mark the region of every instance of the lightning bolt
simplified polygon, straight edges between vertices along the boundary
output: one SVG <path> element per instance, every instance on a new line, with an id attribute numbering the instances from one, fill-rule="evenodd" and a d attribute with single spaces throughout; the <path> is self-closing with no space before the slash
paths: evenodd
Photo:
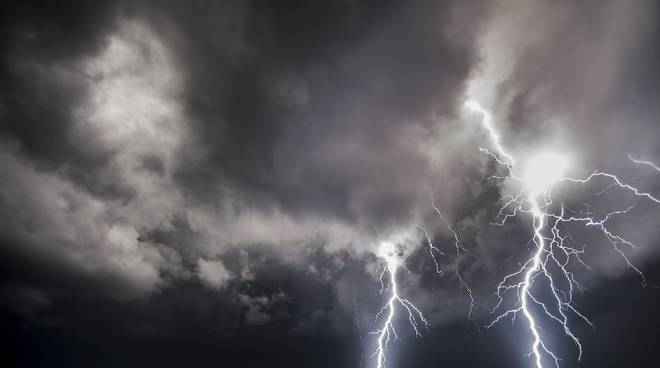
<path id="1" fill-rule="evenodd" d="M 635 244 L 610 230 L 606 224 L 613 218 L 628 214 L 634 206 L 613 210 L 599 217 L 588 209 L 579 211 L 568 209 L 563 203 L 557 204 L 553 203 L 552 188 L 561 183 L 583 185 L 590 184 L 598 177 L 610 182 L 608 188 L 618 188 L 640 198 L 660 203 L 656 197 L 626 183 L 613 174 L 596 170 L 584 179 L 564 177 L 565 160 L 561 155 L 545 154 L 531 159 L 528 170 L 521 174 L 517 173 L 514 158 L 503 149 L 500 138 L 496 131 L 490 114 L 475 101 L 468 101 L 465 106 L 473 112 L 480 114 L 482 127 L 488 131 L 494 153 L 484 147 L 478 150 L 487 155 L 503 168 L 506 174 L 490 176 L 489 180 L 512 180 L 522 187 L 517 193 L 505 196 L 505 202 L 498 212 L 496 225 L 502 226 L 511 218 L 523 213 L 532 220 L 533 234 L 531 241 L 535 249 L 520 269 L 504 277 L 497 287 L 497 302 L 491 312 L 500 314 L 486 327 L 489 328 L 508 317 L 514 320 L 520 312 L 527 321 L 532 340 L 529 356 L 533 357 L 536 368 L 542 368 L 545 355 L 559 368 L 560 359 L 545 341 L 541 332 L 540 321 L 556 322 L 566 335 L 576 345 L 579 361 L 582 356 L 582 345 L 569 326 L 569 316 L 576 316 L 593 327 L 589 319 L 574 307 L 575 293 L 585 290 L 568 267 L 572 261 L 589 269 L 583 261 L 584 247 L 578 248 L 566 229 L 568 224 L 580 224 L 599 231 L 630 268 L 640 275 L 643 286 L 645 282 L 643 273 L 629 260 L 624 249 L 638 249 Z M 659 172 L 658 166 L 648 161 L 638 160 L 628 156 L 633 163 L 649 166 Z M 504 308 L 505 297 L 513 293 L 513 307 Z M 542 298 L 541 290 L 547 292 L 548 297 Z M 538 316 L 534 315 L 534 310 L 543 312 Z"/>
<path id="2" fill-rule="evenodd" d="M 383 368 L 386 361 L 386 351 L 388 344 L 392 338 L 398 339 L 399 337 L 394 326 L 394 321 L 396 313 L 396 307 L 399 306 L 407 313 L 409 323 L 415 333 L 416 337 L 421 337 L 420 328 L 429 329 L 429 323 L 419 309 L 411 302 L 407 299 L 400 296 L 399 287 L 397 281 L 397 274 L 400 269 L 406 269 L 402 253 L 397 244 L 389 241 L 381 243 L 378 253 L 384 263 L 380 278 L 381 287 L 380 291 L 381 295 L 387 291 L 389 296 L 386 303 L 382 307 L 376 315 L 376 321 L 381 320 L 383 321 L 380 328 L 370 333 L 377 336 L 377 346 L 371 357 L 376 357 L 377 368 Z"/>
<path id="3" fill-rule="evenodd" d="M 410 272 L 404 264 L 405 258 L 399 244 L 393 241 L 385 241 L 380 244 L 377 255 L 382 261 L 382 270 L 379 278 L 381 286 L 380 295 L 387 293 L 388 297 L 387 301 L 380 309 L 376 315 L 376 322 L 382 320 L 381 326 L 369 334 L 377 336 L 375 351 L 371 354 L 371 358 L 376 358 L 376 368 L 384 368 L 386 361 L 386 351 L 391 339 L 398 340 L 399 336 L 394 325 L 398 305 L 407 315 L 409 324 L 417 337 L 422 337 L 421 329 L 428 329 L 430 325 L 420 310 L 408 299 L 401 297 L 397 277 L 400 269 Z M 436 255 L 446 256 L 444 252 L 435 246 L 427 229 L 420 225 L 415 226 L 423 232 L 431 258 L 434 262 L 436 274 L 444 275 Z M 464 253 L 474 256 L 462 245 L 457 233 L 451 225 L 443 216 L 431 197 L 431 204 L 441 220 L 447 227 L 453 238 L 457 257 Z M 459 262 L 457 261 L 454 271 L 462 287 L 467 291 L 469 299 L 469 306 L 468 319 L 470 319 L 475 303 L 472 291 L 464 279 L 459 268 Z"/>
<path id="4" fill-rule="evenodd" d="M 475 299 L 471 289 L 465 280 L 460 270 L 460 257 L 463 253 L 474 258 L 478 258 L 474 254 L 464 247 L 451 223 L 445 218 L 440 210 L 436 205 L 433 196 L 431 199 L 431 206 L 437 214 L 439 218 L 445 225 L 452 236 L 454 242 L 455 252 L 457 259 L 454 270 L 454 272 L 461 286 L 467 293 L 469 301 L 468 312 L 467 319 L 471 319 L 475 304 Z M 436 249 L 431 240 L 426 230 L 422 228 L 424 231 L 431 255 L 436 266 L 436 270 L 439 274 L 441 272 L 438 268 L 438 262 L 435 258 L 435 254 L 432 250 Z M 441 251 L 440 254 L 445 255 Z"/>
<path id="5" fill-rule="evenodd" d="M 576 345 L 579 361 L 582 356 L 582 344 L 570 328 L 569 319 L 571 315 L 576 316 L 589 325 L 594 326 L 589 319 L 574 307 L 575 293 L 585 291 L 568 266 L 573 262 L 590 269 L 582 259 L 585 252 L 566 231 L 567 225 L 577 223 L 599 231 L 632 270 L 638 274 L 645 285 L 644 275 L 628 258 L 624 249 L 638 249 L 635 244 L 607 228 L 607 222 L 613 218 L 628 214 L 635 206 L 613 210 L 600 217 L 590 211 L 589 205 L 585 210 L 568 209 L 563 203 L 554 204 L 552 190 L 559 183 L 587 185 L 599 177 L 609 181 L 609 185 L 598 194 L 616 188 L 632 193 L 634 196 L 660 204 L 660 200 L 648 192 L 643 191 L 623 181 L 613 174 L 596 170 L 583 179 L 562 176 L 567 162 L 561 155 L 546 153 L 531 159 L 527 170 L 521 174 L 517 173 L 516 159 L 504 149 L 490 114 L 475 101 L 470 100 L 465 104 L 468 109 L 481 115 L 481 125 L 488 133 L 493 151 L 479 146 L 479 151 L 487 155 L 505 170 L 503 175 L 491 175 L 487 180 L 512 181 L 520 185 L 520 190 L 514 194 L 507 195 L 496 217 L 495 225 L 504 226 L 508 220 L 521 214 L 528 215 L 532 223 L 533 235 L 529 242 L 536 248 L 520 269 L 504 277 L 498 285 L 496 293 L 497 301 L 491 312 L 501 311 L 486 328 L 490 328 L 507 317 L 514 319 L 521 313 L 527 321 L 532 340 L 529 356 L 533 356 L 536 368 L 543 368 L 544 355 L 550 357 L 558 368 L 560 360 L 544 340 L 540 322 L 548 320 L 557 323 L 563 330 L 565 335 Z M 369 333 L 376 336 L 376 347 L 370 358 L 376 358 L 376 368 L 384 368 L 386 361 L 386 351 L 390 342 L 399 338 L 395 325 L 396 316 L 399 309 L 404 312 L 416 337 L 422 337 L 421 330 L 428 329 L 430 325 L 420 310 L 409 300 L 401 296 L 398 283 L 398 273 L 402 269 L 410 273 L 405 264 L 405 256 L 400 244 L 394 241 L 380 242 L 377 255 L 382 261 L 379 280 L 381 285 L 380 294 L 387 294 L 387 300 L 376 314 L 375 321 L 381 327 Z M 464 255 L 477 257 L 463 246 L 456 231 L 435 204 L 432 196 L 431 205 L 452 236 L 457 257 Z M 426 228 L 416 225 L 423 233 L 437 274 L 444 275 L 437 257 L 447 255 L 435 246 Z M 468 320 L 471 316 L 475 303 L 472 291 L 460 273 L 460 258 L 454 270 L 459 283 L 467 292 L 469 299 Z M 652 162 L 629 157 L 630 161 L 640 165 L 647 165 L 660 173 L 660 168 Z M 512 293 L 515 299 L 512 307 L 504 309 L 505 297 Z M 542 298 L 539 291 L 548 291 L 548 297 Z M 534 308 L 543 312 L 540 316 L 535 316 Z"/>
<path id="6" fill-rule="evenodd" d="M 649 161 L 636 159 L 630 155 L 628 155 L 628 158 L 633 162 L 638 164 L 650 166 L 651 167 L 656 171 L 660 172 L 660 167 L 659 167 L 655 164 Z"/>

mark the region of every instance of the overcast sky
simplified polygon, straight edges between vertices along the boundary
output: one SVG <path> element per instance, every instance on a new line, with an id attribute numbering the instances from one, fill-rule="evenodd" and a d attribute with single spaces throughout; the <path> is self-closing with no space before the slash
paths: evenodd
<path id="1" fill-rule="evenodd" d="M 584 177 L 596 169 L 612 173 L 644 192 L 660 196 L 660 173 L 648 165 L 632 163 L 631 156 L 660 164 L 660 6 L 654 1 L 360 1 L 96 1 L 66 0 L 9 2 L 0 6 L 0 317 L 2 355 L 6 366 L 27 367 L 264 367 L 373 367 L 375 316 L 384 301 L 378 278 L 383 262 L 377 251 L 383 241 L 405 238 L 405 272 L 400 272 L 400 291 L 425 314 L 432 327 L 418 339 L 402 319 L 398 325 L 401 340 L 389 346 L 387 367 L 532 367 L 526 321 L 520 318 L 488 329 L 497 283 L 530 257 L 530 222 L 521 217 L 503 226 L 492 225 L 511 185 L 486 179 L 499 168 L 479 147 L 493 148 L 481 115 L 465 107 L 466 101 L 478 101 L 489 114 L 506 150 L 520 162 L 543 150 L 568 156 L 567 176 Z M 586 187 L 557 188 L 557 201 L 597 215 L 635 206 L 611 226 L 640 248 L 623 253 L 646 278 L 646 282 L 601 235 L 588 229 L 570 229 L 579 243 L 585 243 L 584 266 L 571 265 L 587 291 L 577 294 L 575 304 L 596 326 L 570 318 L 585 350 L 581 362 L 571 341 L 549 327 L 547 336 L 565 367 L 655 367 L 659 356 L 657 334 L 660 329 L 660 206 L 600 181 Z M 437 271 L 420 225 L 442 252 Z M 457 255 L 447 223 L 455 230 L 465 249 Z M 472 289 L 476 307 L 471 315 L 466 285 Z"/>

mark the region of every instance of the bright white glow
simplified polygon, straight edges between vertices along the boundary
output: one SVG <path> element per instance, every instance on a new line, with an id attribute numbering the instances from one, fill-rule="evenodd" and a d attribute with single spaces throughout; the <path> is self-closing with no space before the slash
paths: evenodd
<path id="1" fill-rule="evenodd" d="M 495 225 L 503 226 L 510 218 L 520 215 L 528 216 L 532 221 L 533 237 L 528 244 L 534 248 L 529 257 L 518 270 L 505 276 L 498 285 L 496 295 L 498 300 L 491 312 L 502 312 L 486 328 L 491 327 L 507 317 L 514 319 L 520 314 L 525 318 L 531 338 L 529 356 L 533 358 L 535 368 L 544 368 L 543 360 L 551 359 L 558 368 L 560 360 L 544 337 L 543 328 L 546 323 L 556 323 L 576 346 L 579 361 L 582 355 L 582 344 L 570 327 L 569 320 L 580 319 L 593 327 L 589 319 L 573 306 L 575 294 L 584 290 L 583 286 L 577 281 L 571 267 L 578 264 L 588 269 L 581 257 L 586 253 L 566 231 L 567 224 L 581 224 L 600 233 L 623 259 L 627 266 L 639 274 L 644 284 L 644 275 L 629 261 L 626 249 L 637 249 L 636 245 L 610 230 L 607 223 L 612 218 L 627 214 L 633 207 L 613 209 L 608 213 L 599 215 L 588 209 L 568 209 L 560 201 L 554 202 L 551 191 L 553 186 L 561 184 L 575 185 L 590 184 L 595 177 L 604 178 L 610 182 L 608 187 L 626 191 L 641 199 L 645 199 L 660 204 L 660 200 L 649 193 L 627 184 L 615 175 L 597 170 L 583 179 L 564 176 L 570 164 L 569 156 L 552 152 L 542 152 L 524 160 L 522 172 L 518 172 L 515 158 L 504 150 L 490 114 L 475 101 L 469 100 L 465 105 L 468 109 L 481 115 L 481 125 L 489 133 L 490 149 L 480 147 L 479 151 L 486 154 L 499 165 L 498 173 L 489 178 L 500 182 L 511 180 L 519 184 L 517 192 L 503 197 L 504 203 L 497 215 Z M 376 322 L 380 322 L 380 328 L 370 334 L 377 335 L 377 346 L 371 357 L 376 359 L 376 368 L 384 368 L 386 361 L 386 350 L 391 338 L 399 339 L 394 326 L 397 312 L 405 312 L 410 325 L 417 336 L 421 336 L 419 327 L 428 327 L 428 322 L 417 307 L 401 296 L 398 281 L 398 271 L 405 268 L 407 236 L 399 236 L 380 243 L 376 255 L 382 260 L 380 277 L 382 294 L 388 292 L 386 301 L 376 316 Z M 428 232 L 424 227 L 417 225 L 424 235 L 438 274 L 444 274 L 435 256 L 445 254 L 434 245 Z M 434 204 L 432 197 L 431 204 L 454 237 L 457 255 L 470 253 L 463 247 L 456 232 Z M 470 317 L 474 304 L 472 293 L 459 271 L 458 263 L 454 272 L 470 296 Z M 639 160 L 629 157 L 635 163 L 649 166 L 659 171 L 658 166 L 649 161 Z"/>
<path id="2" fill-rule="evenodd" d="M 391 241 L 385 241 L 380 244 L 377 254 L 384 262 L 383 269 L 380 275 L 381 286 L 380 293 L 388 292 L 389 296 L 386 302 L 376 315 L 376 320 L 383 320 L 381 327 L 377 330 L 370 333 L 377 336 L 377 346 L 372 356 L 376 358 L 377 368 L 384 368 L 386 360 L 385 352 L 391 338 L 398 339 L 398 335 L 394 326 L 394 321 L 396 309 L 399 305 L 407 314 L 409 323 L 414 331 L 417 337 L 421 337 L 420 327 L 428 328 L 429 324 L 419 309 L 407 299 L 401 297 L 397 281 L 397 274 L 398 270 L 405 267 L 403 263 L 404 257 L 402 250 L 397 242 Z"/>
<path id="3" fill-rule="evenodd" d="M 514 180 L 521 185 L 519 192 L 504 196 L 505 202 L 498 212 L 496 225 L 502 226 L 511 218 L 521 214 L 529 216 L 533 222 L 533 237 L 530 242 L 536 248 L 518 270 L 505 276 L 498 286 L 496 294 L 498 301 L 492 311 L 502 311 L 487 328 L 508 317 L 515 319 L 519 313 L 525 317 L 532 339 L 529 356 L 533 357 L 536 368 L 543 368 L 544 357 L 549 357 L 558 368 L 560 359 L 544 341 L 542 323 L 556 322 L 577 347 L 579 360 L 582 355 L 582 345 L 569 326 L 570 316 L 577 317 L 593 327 L 590 321 L 573 306 L 574 294 L 584 289 L 568 266 L 573 264 L 589 268 L 581 259 L 585 252 L 566 231 L 566 224 L 582 224 L 586 227 L 600 232 L 613 248 L 623 259 L 627 266 L 639 274 L 644 285 L 644 275 L 628 259 L 625 248 L 635 250 L 637 246 L 606 227 L 609 219 L 628 213 L 634 206 L 612 210 L 608 213 L 599 215 L 588 209 L 568 209 L 561 203 L 555 203 L 551 191 L 552 186 L 560 183 L 577 184 L 588 184 L 596 177 L 608 179 L 610 183 L 608 187 L 627 191 L 641 199 L 646 199 L 660 204 L 660 200 L 652 195 L 628 184 L 615 175 L 597 170 L 584 179 L 565 177 L 569 162 L 566 156 L 550 152 L 542 153 L 527 160 L 521 176 L 516 175 L 513 159 L 502 151 L 498 135 L 494 131 L 489 114 L 474 101 L 470 101 L 468 106 L 484 115 L 482 124 L 489 132 L 491 144 L 497 150 L 493 152 L 483 148 L 478 149 L 489 156 L 506 170 L 506 174 L 491 177 L 498 180 Z M 502 310 L 506 296 L 513 294 L 513 305 L 508 309 Z M 629 159 L 636 163 L 650 166 L 657 170 L 657 166 L 648 161 Z"/>
<path id="4" fill-rule="evenodd" d="M 550 152 L 545 152 L 532 157 L 526 163 L 522 178 L 526 186 L 528 186 L 532 193 L 540 193 L 544 192 L 557 181 L 562 177 L 566 170 L 568 165 L 568 161 L 565 156 Z"/>

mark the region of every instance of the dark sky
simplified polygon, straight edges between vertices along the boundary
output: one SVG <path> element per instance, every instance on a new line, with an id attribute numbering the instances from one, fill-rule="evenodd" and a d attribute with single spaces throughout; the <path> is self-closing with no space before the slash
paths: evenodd
<path id="1" fill-rule="evenodd" d="M 481 116 L 464 108 L 466 100 L 478 101 L 490 114 L 506 150 L 522 162 L 545 149 L 567 155 L 570 176 L 583 177 L 597 169 L 614 174 L 641 191 L 660 197 L 660 172 L 627 157 L 660 163 L 660 8 L 654 0 L 610 1 L 297 1 L 62 1 L 2 2 L 0 12 L 0 362 L 10 367 L 375 367 L 375 317 L 387 294 L 379 295 L 382 242 L 398 240 L 407 271 L 398 273 L 401 293 L 423 311 L 432 327 L 417 339 L 403 317 L 395 321 L 401 340 L 389 344 L 387 367 L 534 367 L 528 355 L 531 338 L 523 317 L 490 327 L 498 282 L 530 258 L 531 223 L 523 214 L 503 226 L 492 225 L 513 184 L 485 178 L 503 171 L 479 147 L 493 148 Z M 555 188 L 553 201 L 598 217 L 616 209 L 635 208 L 609 223 L 609 228 L 639 246 L 622 252 L 646 278 L 645 283 L 599 232 L 584 226 L 566 228 L 588 267 L 571 262 L 570 269 L 587 290 L 576 293 L 574 305 L 596 325 L 593 329 L 573 315 L 569 322 L 585 349 L 580 362 L 575 347 L 551 321 L 543 325 L 543 334 L 565 367 L 657 367 L 660 360 L 657 336 L 660 326 L 660 205 L 603 181 Z M 439 257 L 439 276 L 418 224 L 446 255 Z M 454 228 L 466 250 L 458 255 L 444 219 Z M 468 316 L 469 298 L 456 270 L 473 291 L 476 307 Z"/>

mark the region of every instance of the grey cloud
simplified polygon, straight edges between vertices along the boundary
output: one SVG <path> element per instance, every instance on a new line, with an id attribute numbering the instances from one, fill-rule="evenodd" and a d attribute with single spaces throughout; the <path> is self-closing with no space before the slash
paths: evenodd
<path id="1" fill-rule="evenodd" d="M 453 102 L 460 94 L 474 58 L 472 44 L 482 6 L 453 3 L 432 5 L 427 3 L 394 4 L 340 3 L 323 5 L 299 4 L 285 12 L 272 9 L 270 5 L 248 3 L 236 10 L 230 6 L 220 18 L 206 18 L 193 7 L 176 14 L 162 13 L 166 8 L 157 9 L 154 24 L 170 34 L 171 43 L 186 59 L 187 112 L 191 114 L 199 144 L 204 146 L 204 155 L 179 169 L 178 176 L 193 195 L 206 194 L 203 199 L 211 202 L 218 197 L 218 184 L 231 187 L 246 207 L 277 207 L 294 216 L 305 216 L 309 213 L 372 225 L 405 220 L 417 201 L 418 185 L 429 169 L 425 155 L 420 155 L 417 142 L 400 138 L 429 126 L 433 114 L 452 115 Z M 229 46 L 218 49 L 212 46 L 220 42 Z M 182 22 L 182 18 L 195 18 L 196 22 Z M 466 19 L 473 23 L 471 28 L 463 25 Z M 461 31 L 462 37 L 449 37 Z"/>
<path id="2" fill-rule="evenodd" d="M 244 294 L 238 294 L 240 302 L 246 308 L 245 315 L 246 323 L 250 325 L 261 325 L 270 321 L 272 317 L 268 313 L 269 309 L 271 309 L 276 302 L 286 300 L 286 294 L 280 291 L 281 292 L 276 293 L 269 297 L 264 295 L 258 296 L 251 296 Z"/>
<path id="3" fill-rule="evenodd" d="M 95 144 L 95 136 L 80 137 L 75 131 L 74 110 L 87 99 L 89 76 L 80 68 L 79 59 L 93 55 L 103 48 L 105 38 L 112 30 L 115 8 L 111 3 L 103 2 L 93 5 L 78 1 L 66 1 L 59 4 L 3 4 L 2 39 L 3 56 L 1 77 L 5 90 L 0 98 L 0 129 L 3 133 L 3 144 L 17 143 L 23 153 L 34 158 L 45 168 L 60 171 L 87 183 L 90 189 L 99 194 L 115 195 L 123 189 L 101 185 L 89 172 L 105 164 L 111 152 Z"/>
<path id="4" fill-rule="evenodd" d="M 658 176 L 627 161 L 628 152 L 660 162 L 658 147 L 658 6 L 646 1 L 612 2 L 517 1 L 504 3 L 473 2 L 375 1 L 208 2 L 194 1 L 95 3 L 67 1 L 54 5 L 3 5 L 1 79 L 6 87 L 0 98 L 0 310 L 50 334 L 88 337 L 109 331 L 108 341 L 141 341 L 169 335 L 220 346 L 233 338 L 251 353 L 257 335 L 287 336 L 281 346 L 301 336 L 335 336 L 344 340 L 336 346 L 358 345 L 357 338 L 371 328 L 382 297 L 378 292 L 377 242 L 402 234 L 409 236 L 406 265 L 412 274 L 401 274 L 402 290 L 424 311 L 434 325 L 446 327 L 452 336 L 465 336 L 467 296 L 455 273 L 458 267 L 478 297 L 474 324 L 487 317 L 495 282 L 524 258 L 530 224 L 517 218 L 504 227 L 491 226 L 506 187 L 484 179 L 498 168 L 476 149 L 488 142 L 477 117 L 460 107 L 466 95 L 480 99 L 493 112 L 506 145 L 522 156 L 549 143 L 574 152 L 576 172 L 598 168 L 615 171 L 656 193 Z M 633 218 L 623 218 L 613 226 L 645 247 L 631 258 L 651 268 L 657 260 L 657 209 L 639 203 Z M 625 266 L 598 234 L 576 229 L 575 237 L 594 245 L 590 249 L 593 272 L 583 274 L 589 286 L 598 285 L 603 275 L 622 284 Z M 444 276 L 437 275 L 422 235 L 414 225 L 423 225 L 446 256 L 439 259 Z M 431 197 L 473 255 L 456 255 L 451 235 L 431 207 Z M 596 203 L 589 191 L 572 188 L 564 193 L 567 204 Z M 616 206 L 634 201 L 625 194 L 610 190 L 603 199 Z M 235 356 L 231 346 L 219 350 Z"/>
<path id="5" fill-rule="evenodd" d="M 510 2 L 496 6 L 480 40 L 484 63 L 471 82 L 470 93 L 472 97 L 481 99 L 492 111 L 503 134 L 504 144 L 522 158 L 540 149 L 551 149 L 568 154 L 572 159 L 570 175 L 584 177 L 596 169 L 614 173 L 645 191 L 657 192 L 657 176 L 628 160 L 628 154 L 659 162 L 656 140 L 660 133 L 657 122 L 660 111 L 655 101 L 658 95 L 658 6 L 653 2 L 640 0 L 628 2 L 566 2 L 562 1 Z M 632 204 L 638 206 L 633 218 L 625 218 L 616 229 L 642 247 L 639 252 L 626 251 L 641 266 L 657 253 L 657 235 L 650 223 L 658 220 L 658 210 L 620 190 L 608 190 L 604 198 L 594 196 L 606 182 L 600 181 L 584 190 L 568 184 L 561 192 L 568 206 L 578 207 L 586 203 L 595 207 L 597 211 L 605 211 L 605 205 L 624 208 Z M 592 245 L 592 258 L 601 272 L 610 275 L 620 275 L 626 266 L 602 237 L 579 230 Z"/>
<path id="6" fill-rule="evenodd" d="M 232 276 L 227 270 L 221 261 L 204 260 L 203 258 L 199 258 L 197 265 L 197 275 L 204 284 L 213 289 L 222 289 L 231 278 Z"/>
<path id="7" fill-rule="evenodd" d="M 624 3 L 614 2 L 515 2 L 501 5 L 489 26 L 484 49 L 492 67 L 492 73 L 486 66 L 484 76 L 486 87 L 498 95 L 491 105 L 499 115 L 501 123 L 510 127 L 505 138 L 509 146 L 525 149 L 534 144 L 554 144 L 566 150 L 574 150 L 584 166 L 606 166 L 631 152 L 657 158 L 656 146 L 653 142 L 656 132 L 658 109 L 652 98 L 657 95 L 657 72 L 658 48 L 654 38 L 657 34 L 657 3 L 641 0 Z M 635 127 L 623 131 L 620 126 Z M 529 32 L 515 32 L 523 27 Z"/>
<path id="8" fill-rule="evenodd" d="M 172 99 L 177 82 L 162 45 L 157 43 L 147 29 L 132 23 L 117 24 L 114 33 L 106 33 L 90 54 L 76 54 L 63 66 L 65 74 L 60 82 L 72 80 L 80 84 L 83 97 L 69 96 L 60 84 L 39 86 L 40 75 L 19 79 L 25 85 L 37 88 L 40 93 L 48 94 L 52 88 L 71 97 L 72 101 L 56 101 L 52 106 L 66 112 L 63 123 L 52 119 L 52 114 L 45 113 L 38 118 L 57 128 L 64 137 L 58 138 L 33 126 L 27 129 L 37 139 L 47 138 L 56 141 L 38 143 L 40 149 L 52 149 L 67 156 L 48 155 L 43 161 L 30 147 L 32 138 L 7 134 L 7 140 L 1 151 L 3 171 L 2 207 L 4 252 L 11 258 L 20 257 L 27 266 L 22 270 L 19 266 L 13 270 L 24 277 L 32 277 L 31 282 L 63 292 L 75 290 L 75 285 L 84 285 L 91 294 L 132 297 L 149 294 L 164 284 L 163 275 L 182 275 L 180 256 L 155 244 L 138 241 L 138 229 L 152 228 L 167 220 L 183 202 L 176 188 L 168 182 L 165 174 L 142 169 L 140 162 L 145 157 L 157 157 L 164 171 L 170 170 L 178 142 L 186 135 L 177 123 L 177 105 Z M 40 269 L 39 265 L 47 265 L 53 277 L 42 275 L 56 284 L 35 280 L 31 274 Z M 89 152 L 70 154 L 55 146 L 49 148 L 47 144 L 68 144 L 74 151 L 82 147 Z M 28 123 L 9 115 L 2 121 L 9 128 Z M 29 60 L 58 68 L 60 60 Z M 50 106 L 51 98 L 29 102 L 39 108 L 43 105 Z M 43 78 L 59 78 L 58 70 L 47 69 Z M 103 152 L 103 161 L 95 160 L 94 152 Z M 78 159 L 89 160 L 93 167 L 81 165 Z M 109 188 L 114 194 L 109 196 L 104 188 Z"/>

